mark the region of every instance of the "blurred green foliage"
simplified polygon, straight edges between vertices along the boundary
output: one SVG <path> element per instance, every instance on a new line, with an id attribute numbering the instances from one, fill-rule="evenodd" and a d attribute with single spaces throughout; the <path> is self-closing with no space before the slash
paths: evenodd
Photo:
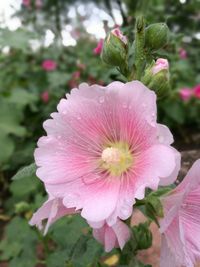
<path id="1" fill-rule="evenodd" d="M 33 173 L 26 174 L 26 178 L 10 181 L 10 177 L 22 166 L 27 165 L 33 162 L 33 154 L 38 138 L 44 134 L 42 124 L 56 108 L 60 98 L 81 82 L 107 84 L 113 80 L 123 79 L 116 70 L 104 65 L 98 55 L 94 55 L 93 50 L 97 44 L 97 40 L 87 32 L 84 26 L 84 21 L 89 17 L 95 5 L 114 19 L 114 9 L 118 9 L 123 19 L 122 30 L 132 41 L 136 14 L 145 13 L 147 25 L 158 22 L 166 22 L 171 31 L 169 44 L 155 53 L 154 56 L 167 58 L 170 63 L 171 83 L 172 91 L 169 97 L 159 102 L 159 121 L 165 123 L 184 139 L 187 128 L 197 132 L 200 128 L 200 99 L 193 99 L 188 102 L 183 102 L 180 98 L 178 91 L 182 88 L 189 87 L 191 88 L 200 83 L 200 47 L 199 43 L 200 25 L 199 20 L 200 0 L 186 0 L 184 4 L 177 0 L 114 0 L 84 1 L 86 9 L 86 15 L 82 16 L 78 10 L 79 5 L 83 5 L 83 1 L 61 0 L 43 0 L 41 7 L 36 7 L 33 0 L 29 8 L 22 4 L 20 9 L 16 14 L 21 20 L 22 26 L 13 32 L 6 28 L 0 29 L 0 139 L 0 185 L 2 189 L 0 195 L 0 227 L 4 229 L 0 246 L 0 262 L 8 262 L 8 267 L 32 267 L 36 266 L 59 267 L 105 267 L 104 259 L 113 254 L 119 254 L 117 250 L 106 256 L 102 248 L 92 237 L 91 231 L 82 219 L 77 215 L 73 217 L 63 218 L 50 228 L 49 233 L 44 237 L 36 230 L 28 226 L 28 221 L 33 213 L 45 199 L 43 186 Z M 72 29 L 76 35 L 76 46 L 63 46 L 61 31 L 65 28 L 66 23 L 71 25 Z M 144 266 L 133 257 L 129 249 L 125 248 L 116 266 Z M 42 62 L 47 59 L 54 60 L 57 64 L 56 70 L 46 71 L 42 68 Z M 45 34 L 47 30 L 51 30 L 55 36 L 53 43 L 49 46 L 45 45 Z M 182 60 L 179 55 L 179 48 L 185 48 L 188 57 Z M 76 15 L 72 20 L 68 12 L 73 5 Z M 42 96 L 43 92 L 48 92 L 49 99 L 45 102 Z M 105 28 L 109 30 L 105 21 Z"/>

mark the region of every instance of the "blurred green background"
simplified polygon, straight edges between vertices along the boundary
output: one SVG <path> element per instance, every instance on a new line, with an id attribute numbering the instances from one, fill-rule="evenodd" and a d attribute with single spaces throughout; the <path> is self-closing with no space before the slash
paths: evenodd
<path id="1" fill-rule="evenodd" d="M 77 267 L 94 266 L 107 266 L 105 260 L 110 255 L 105 255 L 101 246 L 91 238 L 91 232 L 87 225 L 77 216 L 62 219 L 51 228 L 49 234 L 44 237 L 27 223 L 33 212 L 44 201 L 45 197 L 42 185 L 34 175 L 25 179 L 12 181 L 11 178 L 19 168 L 33 162 L 33 154 L 38 138 L 44 134 L 42 124 L 56 108 L 59 99 L 80 83 L 85 82 L 90 84 L 97 83 L 105 85 L 114 80 L 123 80 L 116 69 L 106 66 L 101 60 L 100 55 L 94 52 L 99 40 L 105 38 L 106 33 L 118 25 L 125 34 L 132 40 L 134 31 L 134 25 L 137 14 L 144 13 L 147 24 L 159 22 L 166 22 L 171 31 L 169 43 L 166 47 L 156 52 L 155 57 L 163 57 L 168 59 L 170 64 L 171 86 L 172 90 L 169 96 L 158 103 L 158 110 L 159 122 L 167 124 L 175 136 L 175 144 L 180 150 L 200 146 L 197 138 L 200 127 L 200 95 L 185 101 L 181 98 L 180 90 L 184 88 L 192 89 L 200 85 L 200 0 L 90 0 L 86 1 L 70 0 L 12 0 L 0 2 L 0 25 L 0 170 L 0 225 L 1 229 L 0 254 L 0 266 L 21 267 L 52 267 L 73 266 Z M 120 260 L 112 266 L 122 266 L 123 260 Z M 117 249 L 110 254 L 117 254 Z"/>

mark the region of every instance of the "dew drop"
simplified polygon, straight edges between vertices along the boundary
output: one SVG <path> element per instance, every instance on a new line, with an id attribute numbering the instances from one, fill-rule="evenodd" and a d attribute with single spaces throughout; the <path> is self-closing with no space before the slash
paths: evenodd
<path id="1" fill-rule="evenodd" d="M 127 108 L 127 104 L 125 103 L 123 103 L 122 106 L 125 110 Z"/>
<path id="2" fill-rule="evenodd" d="M 105 99 L 104 96 L 101 96 L 99 99 L 99 103 L 104 103 Z"/>

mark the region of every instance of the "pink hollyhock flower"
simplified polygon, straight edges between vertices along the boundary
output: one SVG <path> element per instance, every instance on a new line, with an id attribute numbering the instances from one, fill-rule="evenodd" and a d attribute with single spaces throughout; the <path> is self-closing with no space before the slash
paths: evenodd
<path id="1" fill-rule="evenodd" d="M 182 88 L 181 90 L 180 88 L 179 94 L 182 100 L 185 101 L 189 101 L 193 95 L 194 91 L 189 88 Z"/>
<path id="2" fill-rule="evenodd" d="M 162 70 L 168 70 L 169 68 L 169 64 L 167 59 L 160 58 L 156 60 L 155 64 L 152 68 L 152 72 L 153 74 L 154 75 Z"/>
<path id="3" fill-rule="evenodd" d="M 43 225 L 42 223 L 46 218 L 47 220 L 47 222 L 45 227 L 44 234 L 46 234 L 50 225 L 60 218 L 66 215 L 78 213 L 73 209 L 72 208 L 68 209 L 63 205 L 62 200 L 58 198 L 56 199 L 52 197 L 49 197 L 49 198 L 37 212 L 33 214 L 33 215 L 29 223 L 31 224 L 29 225 L 35 225 L 41 230 L 43 229 Z"/>
<path id="4" fill-rule="evenodd" d="M 114 82 L 105 87 L 97 85 L 89 86 L 84 83 L 67 95 L 67 99 L 62 99 L 58 106 L 58 112 L 52 113 L 52 118 L 43 123 L 47 134 L 38 140 L 38 147 L 35 151 L 35 160 L 38 167 L 37 175 L 44 183 L 47 191 L 55 198 L 62 198 L 66 208 L 74 208 L 81 211 L 82 217 L 91 222 L 101 222 L 105 220 L 108 225 L 116 224 L 117 218 L 124 220 L 132 215 L 132 206 L 135 202 L 135 198 L 140 199 L 144 198 L 146 186 L 156 191 L 159 185 L 165 185 L 170 184 L 176 179 L 179 167 L 180 159 L 179 153 L 169 145 L 174 140 L 168 128 L 156 123 L 156 94 L 138 81 L 133 81 L 128 83 Z"/>
<path id="5" fill-rule="evenodd" d="M 161 199 L 163 205 L 164 211 L 164 218 L 160 222 L 160 230 L 163 235 L 162 239 L 161 260 L 161 265 L 159 266 L 166 267 L 194 267 L 196 262 L 200 260 L 200 160 L 197 160 L 189 171 L 185 178 L 170 194 L 166 196 Z"/>
<path id="6" fill-rule="evenodd" d="M 49 92 L 48 91 L 44 91 L 41 95 L 41 98 L 44 103 L 48 103 L 49 101 Z"/>
<path id="7" fill-rule="evenodd" d="M 103 245 L 104 245 L 106 253 L 107 252 L 109 252 L 114 248 L 120 247 L 122 250 L 126 242 L 130 239 L 131 233 L 129 227 L 124 223 L 120 220 L 116 220 L 118 221 L 112 226 L 109 226 L 106 222 L 102 227 L 98 228 L 94 228 L 93 230 L 93 234 L 94 238 L 98 241 Z"/>
<path id="8" fill-rule="evenodd" d="M 102 51 L 103 47 L 103 41 L 104 43 L 103 39 L 100 39 L 96 47 L 96 48 L 93 49 L 93 53 L 96 55 L 100 55 Z"/>
<path id="9" fill-rule="evenodd" d="M 25 7 L 30 7 L 31 3 L 31 1 L 29 0 L 23 0 L 22 3 Z"/>
<path id="10" fill-rule="evenodd" d="M 47 71 L 52 71 L 56 69 L 57 65 L 57 64 L 54 60 L 48 59 L 49 60 L 44 60 L 42 64 L 42 68 Z"/>
<path id="11" fill-rule="evenodd" d="M 194 96 L 199 99 L 200 99 L 200 84 L 198 84 L 195 88 L 194 86 L 193 93 L 194 91 Z"/>
<path id="12" fill-rule="evenodd" d="M 187 57 L 187 51 L 185 49 L 181 48 L 179 50 L 179 57 L 182 59 L 186 59 Z"/>
<path id="13" fill-rule="evenodd" d="M 114 29 L 110 32 L 117 37 L 125 44 L 127 44 L 128 40 L 127 42 L 127 37 L 123 35 L 119 28 L 118 27 Z"/>

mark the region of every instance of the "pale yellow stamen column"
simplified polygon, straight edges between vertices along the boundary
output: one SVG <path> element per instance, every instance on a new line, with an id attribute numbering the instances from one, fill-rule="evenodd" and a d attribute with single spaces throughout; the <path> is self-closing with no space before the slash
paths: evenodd
<path id="1" fill-rule="evenodd" d="M 112 144 L 112 146 L 107 147 L 102 151 L 101 160 L 101 166 L 106 170 L 113 176 L 118 176 L 125 172 L 131 167 L 133 160 L 133 156 L 130 151 L 128 145 L 125 143 L 114 143 L 116 144 Z"/>

